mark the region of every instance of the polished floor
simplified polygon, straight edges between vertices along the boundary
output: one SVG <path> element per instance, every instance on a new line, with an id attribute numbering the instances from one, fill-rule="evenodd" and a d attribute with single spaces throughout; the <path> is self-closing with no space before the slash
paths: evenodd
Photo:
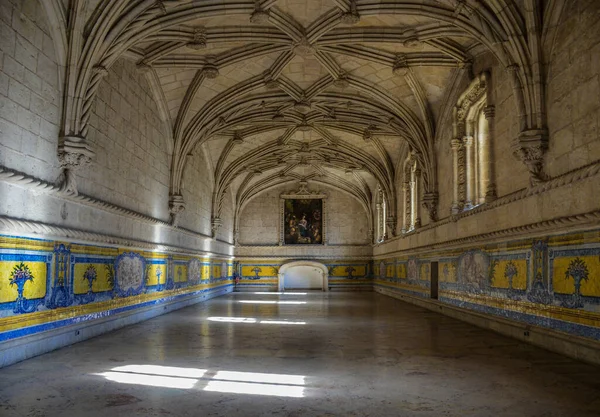
<path id="1" fill-rule="evenodd" d="M 101 416 L 411 416 L 519 416 L 600 417 L 600 368 L 577 362 L 432 312 L 374 293 L 313 293 L 261 294 L 239 293 L 216 299 L 62 349 L 0 370 L 0 417 Z"/>

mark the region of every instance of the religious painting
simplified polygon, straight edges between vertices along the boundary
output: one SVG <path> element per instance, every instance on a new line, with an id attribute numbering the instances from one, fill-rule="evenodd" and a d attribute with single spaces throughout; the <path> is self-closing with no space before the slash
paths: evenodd
<path id="1" fill-rule="evenodd" d="M 288 245 L 303 244 L 323 244 L 323 200 L 318 198 L 304 199 L 284 199 L 284 244 Z"/>

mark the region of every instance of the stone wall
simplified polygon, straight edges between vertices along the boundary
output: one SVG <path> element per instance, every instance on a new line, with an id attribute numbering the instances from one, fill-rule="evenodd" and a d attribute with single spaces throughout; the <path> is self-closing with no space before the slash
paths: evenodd
<path id="1" fill-rule="evenodd" d="M 111 66 L 108 75 L 101 81 L 95 101 L 87 138 L 97 154 L 91 167 L 79 171 L 79 190 L 84 193 L 160 219 L 168 220 L 169 171 L 170 159 L 167 143 L 171 139 L 166 124 L 161 121 L 157 108 L 144 75 L 138 72 L 133 62 L 122 59 Z"/>
<path id="2" fill-rule="evenodd" d="M 179 222 L 180 226 L 202 234 L 209 235 L 211 231 L 211 202 L 210 197 L 212 193 L 213 184 L 208 165 L 205 163 L 203 154 L 204 150 L 201 150 L 193 157 L 188 158 L 187 165 L 184 172 L 182 195 L 186 204 L 186 209 L 182 214 Z"/>
<path id="3" fill-rule="evenodd" d="M 59 86 L 59 66 L 55 55 L 53 42 L 46 21 L 43 9 L 35 2 L 13 2 L 3 1 L 0 8 L 0 165 L 26 173 L 48 181 L 54 181 L 60 173 L 57 156 L 57 150 L 62 100 L 62 93 Z"/>
<path id="4" fill-rule="evenodd" d="M 590 163 L 600 159 L 600 131 L 598 126 L 600 114 L 600 34 L 600 3 L 596 1 L 579 1 L 575 2 L 564 2 L 564 10 L 556 30 L 554 42 L 548 41 L 546 78 L 547 84 L 548 126 L 550 137 L 549 149 L 546 158 L 547 174 L 554 176 Z"/>
<path id="5" fill-rule="evenodd" d="M 172 140 L 167 125 L 161 119 L 149 85 L 130 60 L 120 59 L 109 68 L 108 76 L 101 81 L 93 104 L 87 138 L 97 155 L 90 166 L 77 171 L 78 195 L 63 192 L 60 187 L 60 168 L 57 155 L 63 92 L 59 90 L 64 63 L 58 63 L 43 9 L 36 0 L 0 2 L 0 178 L 0 299 L 0 367 L 66 345 L 230 291 L 231 287 L 233 246 L 224 241 L 231 241 L 231 214 L 227 218 L 225 237 L 219 241 L 210 238 L 210 198 L 212 186 L 203 161 L 192 159 L 185 194 L 190 203 L 181 228 L 169 225 L 169 174 L 171 159 L 168 142 Z M 133 268 L 121 268 L 124 262 Z"/>
<path id="6" fill-rule="evenodd" d="M 369 245 L 369 227 L 367 213 L 357 200 L 347 194 L 328 187 L 309 183 L 311 187 L 318 189 L 327 194 L 326 205 L 326 238 L 329 245 Z M 291 189 L 289 185 L 268 190 L 249 202 L 241 212 L 240 221 L 240 245 L 279 245 L 279 229 L 281 220 L 280 209 L 280 194 Z"/>

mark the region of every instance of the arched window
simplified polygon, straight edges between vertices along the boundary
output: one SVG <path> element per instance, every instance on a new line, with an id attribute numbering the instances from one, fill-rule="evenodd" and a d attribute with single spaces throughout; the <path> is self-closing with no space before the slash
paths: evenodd
<path id="1" fill-rule="evenodd" d="M 492 201 L 497 197 L 493 175 L 492 138 L 492 122 L 494 115 L 494 106 L 489 104 L 489 73 L 482 73 L 473 81 L 460 97 L 454 109 L 453 132 L 453 138 L 451 144 L 453 155 L 454 176 L 453 201 L 451 212 L 455 214 L 472 208 L 484 203 Z"/>
<path id="2" fill-rule="evenodd" d="M 386 237 L 386 226 L 387 210 L 385 194 L 379 184 L 377 188 L 376 203 L 377 217 L 376 215 L 377 225 L 376 242 L 380 243 L 384 241 Z"/>
<path id="3" fill-rule="evenodd" d="M 416 155 L 414 152 L 409 152 L 409 155 L 406 159 L 404 165 L 404 179 L 403 183 L 404 205 L 404 211 L 403 234 L 412 231 L 421 226 L 421 222 L 419 210 L 419 204 L 420 198 L 419 193 L 420 189 L 421 171 L 418 166 Z"/>

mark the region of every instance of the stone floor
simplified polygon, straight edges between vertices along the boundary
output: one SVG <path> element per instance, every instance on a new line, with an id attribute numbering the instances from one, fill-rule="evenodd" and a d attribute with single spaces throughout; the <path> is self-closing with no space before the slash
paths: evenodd
<path id="1" fill-rule="evenodd" d="M 600 369 L 477 328 L 453 319 L 374 293 L 354 293 L 262 294 L 238 293 L 194 306 L 23 362 L 0 371 L 0 416 L 229 416 L 549 416 L 600 416 Z"/>

